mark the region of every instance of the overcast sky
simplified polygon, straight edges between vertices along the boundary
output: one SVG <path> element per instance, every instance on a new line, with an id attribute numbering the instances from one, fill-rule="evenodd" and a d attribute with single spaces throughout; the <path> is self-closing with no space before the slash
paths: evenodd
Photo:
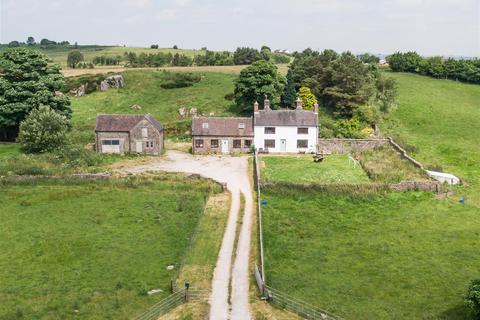
<path id="1" fill-rule="evenodd" d="M 56 41 L 65 40 L 82 44 L 114 44 L 132 46 L 145 46 L 156 43 L 163 47 L 170 47 L 175 44 L 182 48 L 199 48 L 204 46 L 217 50 L 223 49 L 231 50 L 239 46 L 259 47 L 264 44 L 276 49 L 300 50 L 309 47 L 316 49 L 330 48 L 339 51 L 349 50 L 353 52 L 391 53 L 397 51 L 415 50 L 424 55 L 449 55 L 480 56 L 480 0 L 250 0 L 0 0 L 0 42 L 5 43 L 14 40 L 26 41 L 27 36 L 34 36 L 37 41 L 45 37 Z"/>

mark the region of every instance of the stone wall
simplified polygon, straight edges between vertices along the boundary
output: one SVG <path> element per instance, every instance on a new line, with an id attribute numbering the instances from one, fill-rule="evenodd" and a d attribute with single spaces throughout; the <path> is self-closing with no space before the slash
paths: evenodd
<path id="1" fill-rule="evenodd" d="M 393 183 L 388 185 L 391 190 L 396 191 L 419 191 L 434 192 L 438 193 L 439 192 L 441 187 L 441 183 L 437 181 L 402 181 L 398 183 Z"/>
<path id="2" fill-rule="evenodd" d="M 346 154 L 351 153 L 354 151 L 364 151 L 373 149 L 378 147 L 390 144 L 388 139 L 318 139 L 318 151 L 323 152 L 335 154 Z"/>

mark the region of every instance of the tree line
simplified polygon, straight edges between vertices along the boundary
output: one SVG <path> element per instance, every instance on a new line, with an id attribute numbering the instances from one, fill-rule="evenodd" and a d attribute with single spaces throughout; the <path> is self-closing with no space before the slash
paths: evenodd
<path id="1" fill-rule="evenodd" d="M 242 70 L 236 82 L 234 95 L 236 103 L 244 112 L 251 112 L 255 101 L 263 104 L 264 96 L 268 95 L 271 105 L 275 108 L 295 108 L 295 102 L 298 96 L 307 109 L 313 109 L 313 105 L 318 102 L 327 113 L 331 114 L 333 121 L 329 123 L 322 123 L 322 136 L 327 137 L 346 137 L 359 138 L 373 133 L 372 125 L 378 122 L 381 116 L 389 111 L 395 103 L 396 91 L 396 83 L 393 79 L 382 74 L 375 63 L 367 64 L 358 57 L 349 52 L 339 53 L 332 50 L 327 50 L 320 52 L 308 49 L 294 54 L 294 59 L 290 66 L 286 77 L 282 76 L 275 65 L 271 61 L 263 60 L 256 61 L 250 66 Z"/>
<path id="2" fill-rule="evenodd" d="M 480 83 L 480 59 L 473 59 L 469 60 L 438 57 L 422 57 L 417 53 L 412 51 L 404 53 L 398 52 L 387 57 L 387 61 L 391 70 L 395 72 L 406 72 L 415 73 L 432 77 L 437 78 L 449 79 L 459 81 L 471 83 Z"/>

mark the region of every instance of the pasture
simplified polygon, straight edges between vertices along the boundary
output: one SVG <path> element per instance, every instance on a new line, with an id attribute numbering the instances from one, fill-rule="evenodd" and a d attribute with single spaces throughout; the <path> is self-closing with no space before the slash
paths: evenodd
<path id="1" fill-rule="evenodd" d="M 130 319 L 169 293 L 170 279 L 177 271 L 191 243 L 194 232 L 202 219 L 207 197 L 219 188 L 206 181 L 186 179 L 181 176 L 165 174 L 151 179 L 132 178 L 125 180 L 95 181 L 58 180 L 11 183 L 5 182 L 0 185 L 1 218 L 0 237 L 0 319 Z M 158 287 L 162 292 L 152 296 L 147 296 L 147 291 Z M 216 256 L 217 244 L 213 244 L 212 256 Z M 172 271 L 166 270 L 169 265 L 175 266 Z"/>

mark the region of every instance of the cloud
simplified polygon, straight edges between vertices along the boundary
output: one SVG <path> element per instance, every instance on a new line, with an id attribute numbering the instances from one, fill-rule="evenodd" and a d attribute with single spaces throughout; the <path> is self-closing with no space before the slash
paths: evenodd
<path id="1" fill-rule="evenodd" d="M 171 9 L 166 9 L 162 10 L 155 15 L 155 19 L 159 21 L 171 21 L 176 19 L 177 17 L 177 10 Z"/>
<path id="2" fill-rule="evenodd" d="M 187 6 L 191 4 L 191 0 L 175 0 L 175 4 L 180 7 L 184 7 Z"/>
<path id="3" fill-rule="evenodd" d="M 125 6 L 132 7 L 143 8 L 151 5 L 152 4 L 152 0 L 125 0 L 124 3 Z"/>

